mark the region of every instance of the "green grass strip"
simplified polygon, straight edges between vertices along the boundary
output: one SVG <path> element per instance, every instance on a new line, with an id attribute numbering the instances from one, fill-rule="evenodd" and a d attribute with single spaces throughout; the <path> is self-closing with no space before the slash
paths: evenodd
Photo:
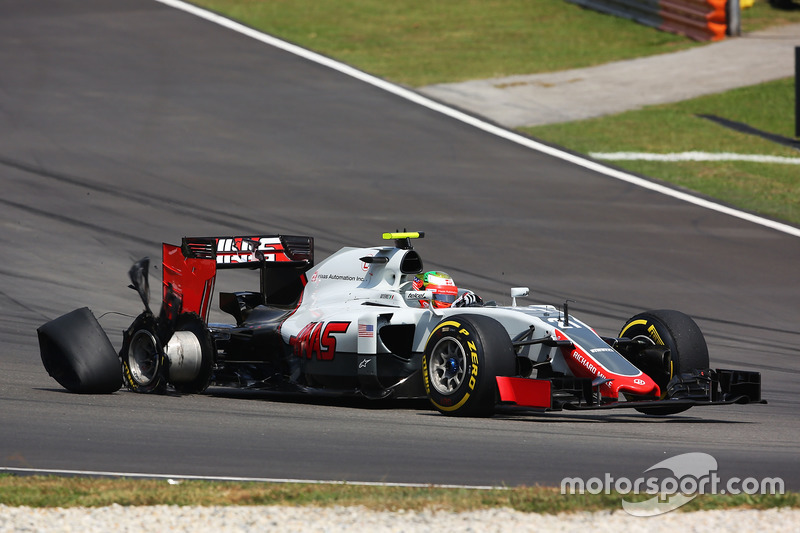
<path id="1" fill-rule="evenodd" d="M 9 506 L 50 507 L 102 507 L 114 504 L 126 506 L 169 505 L 184 506 L 278 505 L 337 506 L 361 506 L 369 509 L 386 511 L 431 509 L 436 510 L 463 511 L 492 508 L 509 508 L 524 512 L 549 513 L 612 510 L 621 510 L 621 498 L 637 501 L 649 499 L 650 495 L 624 496 L 619 494 L 581 495 L 561 495 L 558 488 L 536 487 L 515 487 L 506 489 L 486 490 L 442 488 L 420 488 L 350 485 L 184 481 L 173 485 L 164 480 L 136 480 L 96 478 L 43 476 L 21 476 L 5 474 L 0 476 L 0 504 Z M 742 508 L 764 509 L 777 508 L 800 508 L 800 494 L 791 492 L 784 495 L 763 496 L 757 495 L 701 495 L 680 509 L 685 511 Z"/>
<path id="2" fill-rule="evenodd" d="M 393 0 L 193 0 L 194 3 L 260 30 L 330 56 L 374 74 L 412 86 L 579 68 L 614 61 L 676 51 L 702 45 L 684 37 L 664 32 L 624 19 L 603 14 L 560 0 Z M 800 21 L 800 12 L 774 10 L 762 0 L 742 13 L 743 31 Z"/>
<path id="3" fill-rule="evenodd" d="M 435 83 L 586 67 L 611 60 L 624 59 L 685 49 L 698 44 L 682 37 L 662 32 L 626 20 L 597 13 L 560 0 L 438 0 L 434 2 L 415 0 L 341 0 L 336 2 L 320 0 L 265 1 L 237 0 L 199 0 L 194 3 L 271 34 L 320 52 L 372 73 L 407 85 L 420 86 Z"/>
<path id="4" fill-rule="evenodd" d="M 611 116 L 582 121 L 521 129 L 526 133 L 581 153 L 602 152 L 635 152 L 668 153 L 690 151 L 769 155 L 799 158 L 800 151 L 756 136 L 738 132 L 697 116 L 707 114 L 746 124 L 762 131 L 793 138 L 794 81 L 785 79 L 672 104 L 655 106 Z M 610 161 L 613 165 L 693 190 L 747 210 L 794 223 L 800 223 L 800 173 L 795 165 L 742 162 L 682 162 Z"/>

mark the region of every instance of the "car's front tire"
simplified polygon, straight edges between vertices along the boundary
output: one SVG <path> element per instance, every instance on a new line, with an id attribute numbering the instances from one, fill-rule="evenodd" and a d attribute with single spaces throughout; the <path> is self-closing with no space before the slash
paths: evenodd
<path id="1" fill-rule="evenodd" d="M 653 345 L 666 346 L 669 350 L 669 356 L 666 361 L 663 371 L 651 376 L 657 383 L 663 394 L 665 393 L 669 382 L 674 376 L 697 369 L 704 370 L 709 369 L 709 357 L 706 341 L 699 327 L 692 318 L 681 312 L 673 310 L 654 310 L 638 314 L 628 320 L 621 330 L 619 337 L 643 340 Z M 637 410 L 646 414 L 661 415 L 677 414 L 690 408 L 685 406 L 665 406 L 661 407 L 639 408 Z"/>
<path id="2" fill-rule="evenodd" d="M 427 342 L 423 359 L 423 378 L 426 392 L 433 406 L 442 413 L 451 416 L 491 416 L 494 411 L 497 395 L 496 376 L 514 376 L 516 363 L 514 350 L 507 332 L 500 323 L 491 318 L 478 315 L 465 314 L 447 317 L 435 327 Z"/>

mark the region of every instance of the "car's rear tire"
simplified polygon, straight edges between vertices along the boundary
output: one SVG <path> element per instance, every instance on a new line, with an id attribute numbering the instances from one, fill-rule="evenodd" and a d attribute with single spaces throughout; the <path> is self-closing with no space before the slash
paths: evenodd
<path id="1" fill-rule="evenodd" d="M 49 375 L 67 390 L 77 393 L 104 394 L 116 392 L 122 385 L 119 358 L 107 336 L 90 310 L 85 307 L 70 312 L 43 325 L 37 329 L 42 361 Z"/>
<path id="2" fill-rule="evenodd" d="M 433 406 L 442 413 L 451 416 L 492 416 L 497 399 L 496 376 L 514 376 L 516 369 L 516 360 L 513 347 L 505 328 L 494 319 L 478 315 L 464 314 L 447 317 L 435 327 L 426 344 L 423 360 L 423 378 L 426 392 Z"/>
<path id="3" fill-rule="evenodd" d="M 623 327 L 619 336 L 635 339 L 643 339 L 655 345 L 666 346 L 670 351 L 664 372 L 651 376 L 659 386 L 663 395 L 666 391 L 667 385 L 674 376 L 697 369 L 704 370 L 709 369 L 709 357 L 706 341 L 699 327 L 692 318 L 682 312 L 671 310 L 655 310 L 641 313 L 629 319 Z M 690 408 L 686 406 L 666 406 L 662 407 L 636 408 L 640 412 L 656 415 L 666 415 L 679 413 Z"/>
<path id="4" fill-rule="evenodd" d="M 149 312 L 144 312 L 137 317 L 128 329 L 124 332 L 121 353 L 123 380 L 129 390 L 139 393 L 165 393 L 167 385 L 167 367 L 166 356 L 158 334 L 157 324 L 154 316 Z"/>

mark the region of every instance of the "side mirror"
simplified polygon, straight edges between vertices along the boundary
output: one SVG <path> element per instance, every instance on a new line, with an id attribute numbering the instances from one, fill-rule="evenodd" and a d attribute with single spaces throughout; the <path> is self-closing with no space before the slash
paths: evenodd
<path id="1" fill-rule="evenodd" d="M 516 298 L 521 297 L 527 297 L 529 294 L 529 287 L 517 287 L 511 289 L 512 307 L 517 307 Z"/>

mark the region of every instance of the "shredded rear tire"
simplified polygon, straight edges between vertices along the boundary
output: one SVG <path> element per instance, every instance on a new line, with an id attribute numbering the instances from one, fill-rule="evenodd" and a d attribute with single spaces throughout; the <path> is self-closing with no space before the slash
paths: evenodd
<path id="1" fill-rule="evenodd" d="M 43 325 L 37 329 L 42 361 L 49 375 L 65 388 L 73 393 L 104 394 L 116 392 L 122 386 L 119 358 L 107 336 L 90 310 L 84 307 L 57 318 Z"/>
<path id="2" fill-rule="evenodd" d="M 124 333 L 122 347 L 120 353 L 122 364 L 123 381 L 129 390 L 140 393 L 165 393 L 167 385 L 167 368 L 166 357 L 158 335 L 157 323 L 152 313 L 146 311 L 138 316 L 131 325 Z"/>

